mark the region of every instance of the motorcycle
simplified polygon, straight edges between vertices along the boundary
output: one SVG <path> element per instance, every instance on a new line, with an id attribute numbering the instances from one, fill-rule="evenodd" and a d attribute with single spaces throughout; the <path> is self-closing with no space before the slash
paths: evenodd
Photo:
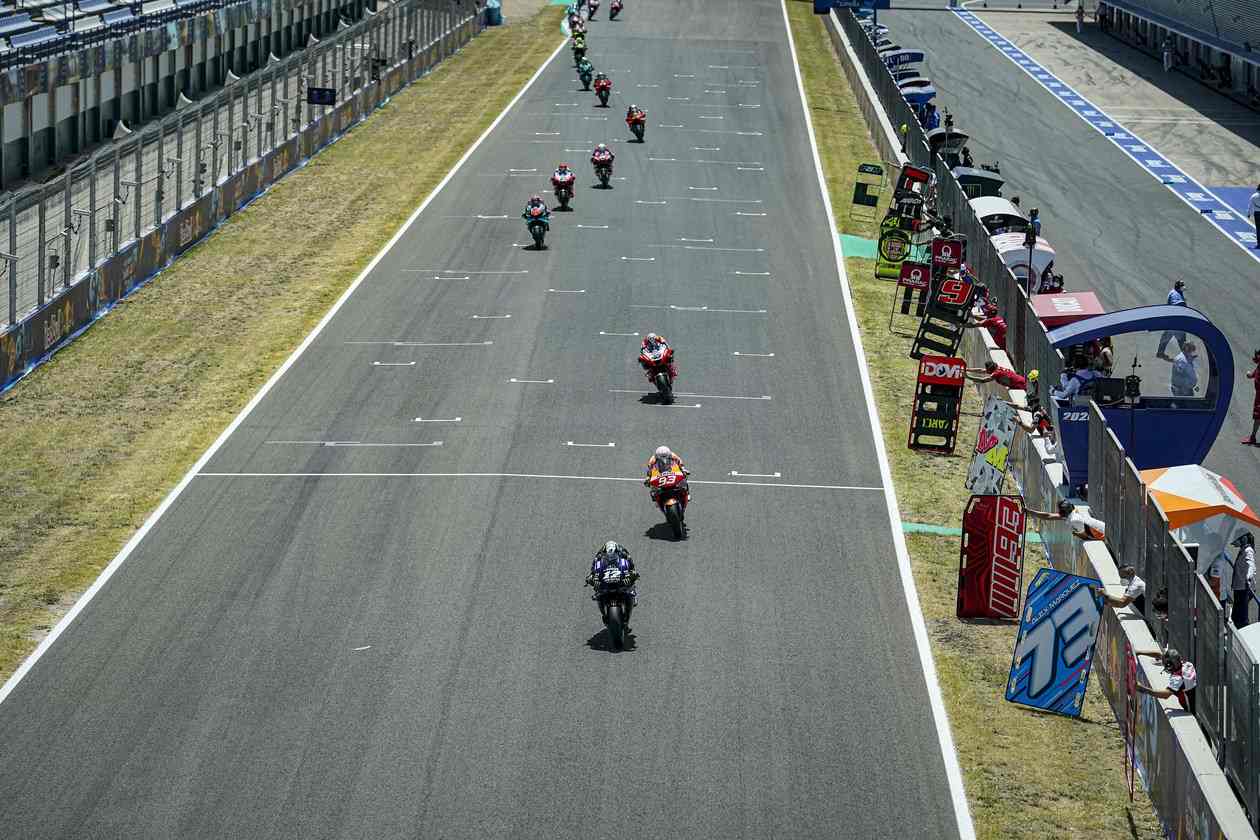
<path id="1" fill-rule="evenodd" d="M 600 79 L 595 81 L 595 92 L 600 102 L 601 107 L 608 107 L 608 103 L 612 88 L 612 84 L 611 79 Z"/>
<path id="2" fill-rule="evenodd" d="M 658 507 L 665 516 L 676 540 L 684 539 L 685 528 L 685 511 L 690 497 L 686 474 L 680 467 L 674 464 L 668 472 L 660 473 L 654 469 L 648 483 L 653 492 L 654 499 Z"/>
<path id="3" fill-rule="evenodd" d="M 655 350 L 650 352 L 645 348 L 641 350 L 638 360 L 643 368 L 648 379 L 656 386 L 661 402 L 665 404 L 672 404 L 674 400 L 672 388 L 676 373 L 673 363 L 673 348 L 662 345 Z"/>
<path id="4" fill-rule="evenodd" d="M 645 112 L 640 111 L 626 118 L 626 122 L 628 126 L 638 142 L 643 143 L 645 135 L 645 128 L 646 116 Z"/>
<path id="5" fill-rule="evenodd" d="M 614 565 L 604 569 L 597 580 L 589 583 L 596 590 L 591 599 L 596 601 L 613 648 L 617 650 L 623 649 L 625 644 L 628 618 L 632 609 L 632 597 L 631 590 L 638 575 L 633 570 L 627 573 Z"/>
<path id="6" fill-rule="evenodd" d="M 543 207 L 530 207 L 527 212 L 526 221 L 529 232 L 533 238 L 536 250 L 545 250 L 544 238 L 549 227 Z"/>
<path id="7" fill-rule="evenodd" d="M 588 15 L 587 13 L 588 20 L 593 20 L 599 7 L 599 0 L 588 0 Z"/>
<path id="8" fill-rule="evenodd" d="M 591 70 L 584 70 L 579 73 L 580 80 L 583 86 L 583 90 L 590 90 L 593 77 Z"/>
<path id="9" fill-rule="evenodd" d="M 572 48 L 575 66 L 581 62 L 584 57 L 585 59 L 587 49 L 583 40 L 581 43 L 574 41 Z"/>
<path id="10" fill-rule="evenodd" d="M 574 188 L 575 176 L 571 171 L 566 179 L 558 180 L 553 177 L 554 193 L 559 205 L 558 210 L 567 211 L 574 194 Z"/>
<path id="11" fill-rule="evenodd" d="M 612 176 L 612 162 L 606 162 L 604 163 L 595 163 L 594 168 L 595 174 L 599 181 L 601 186 L 606 189 L 610 187 L 610 180 Z"/>
<path id="12" fill-rule="evenodd" d="M 623 4 L 620 0 L 612 0 L 609 11 L 609 20 L 615 20 L 620 11 L 622 10 Z"/>

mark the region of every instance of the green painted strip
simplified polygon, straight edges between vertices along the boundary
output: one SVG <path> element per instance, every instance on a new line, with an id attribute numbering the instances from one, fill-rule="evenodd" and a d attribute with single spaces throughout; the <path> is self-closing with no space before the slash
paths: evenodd
<path id="1" fill-rule="evenodd" d="M 878 246 L 875 240 L 840 233 L 840 238 L 843 252 L 846 257 L 873 259 L 878 257 Z"/>
<path id="2" fill-rule="evenodd" d="M 902 522 L 903 533 L 912 534 L 918 533 L 936 535 L 961 537 L 961 528 L 920 523 Z M 1026 535 L 1026 543 L 1041 543 L 1039 534 L 1034 531 L 1028 531 Z"/>

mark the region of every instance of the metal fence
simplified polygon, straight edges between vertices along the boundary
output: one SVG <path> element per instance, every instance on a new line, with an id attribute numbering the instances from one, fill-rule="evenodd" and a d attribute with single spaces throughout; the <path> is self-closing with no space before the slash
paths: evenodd
<path id="1" fill-rule="evenodd" d="M 458 44 L 453 39 L 475 19 L 430 0 L 399 0 L 358 22 L 309 45 L 306 50 L 240 79 L 229 76 L 225 88 L 196 102 L 188 102 L 164 118 L 98 152 L 51 182 L 0 197 L 0 250 L 7 251 L 7 323 L 12 326 L 41 307 L 58 292 L 82 280 L 102 262 L 311 126 L 315 127 L 391 69 L 422 55 L 427 65 L 440 60 Z M 306 86 L 337 88 L 338 100 L 333 106 L 305 105 Z"/>
<path id="2" fill-rule="evenodd" d="M 1195 714 L 1210 744 L 1218 752 L 1222 741 L 1223 714 L 1225 695 L 1225 618 L 1222 606 L 1203 575 L 1195 575 L 1195 608 L 1197 621 L 1195 645 L 1192 655 L 1198 678 Z"/>
<path id="3" fill-rule="evenodd" d="M 1260 785 L 1256 766 L 1257 754 L 1257 709 L 1260 705 L 1260 669 L 1240 640 L 1232 634 L 1227 640 L 1226 674 L 1226 732 L 1223 769 L 1241 795 L 1254 825 L 1260 812 Z"/>

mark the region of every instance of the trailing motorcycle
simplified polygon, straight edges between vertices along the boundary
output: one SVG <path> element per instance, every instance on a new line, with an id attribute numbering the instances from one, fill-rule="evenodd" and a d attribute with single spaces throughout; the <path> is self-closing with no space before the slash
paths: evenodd
<path id="1" fill-rule="evenodd" d="M 591 69 L 580 69 L 579 74 L 579 78 L 583 86 L 583 90 L 590 90 L 593 77 L 593 73 Z"/>
<path id="2" fill-rule="evenodd" d="M 615 20 L 622 9 L 623 5 L 622 0 L 612 0 L 609 11 L 609 20 Z"/>
<path id="3" fill-rule="evenodd" d="M 599 7 L 599 0 L 588 0 L 587 6 L 588 8 L 588 20 L 593 20 Z"/>
<path id="4" fill-rule="evenodd" d="M 610 187 L 610 182 L 612 175 L 612 162 L 596 162 L 594 165 L 594 172 L 602 187 L 606 189 Z"/>
<path id="5" fill-rule="evenodd" d="M 529 207 L 522 215 L 526 219 L 527 228 L 534 241 L 535 250 L 545 250 L 544 240 L 549 224 L 545 207 Z"/>
<path id="6" fill-rule="evenodd" d="M 646 377 L 654 384 L 657 389 L 661 402 L 665 404 L 672 404 L 674 400 L 672 388 L 676 374 L 676 370 L 673 364 L 673 348 L 663 344 L 658 344 L 655 349 L 650 350 L 645 347 L 641 351 L 638 360 L 645 372 Z"/>
<path id="7" fill-rule="evenodd" d="M 685 531 L 685 511 L 690 498 L 686 472 L 680 466 L 674 465 L 666 472 L 660 472 L 654 468 L 648 482 L 654 500 L 669 524 L 676 540 L 683 540 Z"/>
<path id="8" fill-rule="evenodd" d="M 565 178 L 561 178 L 554 176 L 552 178 L 552 183 L 554 187 L 554 193 L 558 203 L 558 210 L 565 211 L 570 210 L 570 203 L 573 197 L 576 175 L 570 170 Z"/>

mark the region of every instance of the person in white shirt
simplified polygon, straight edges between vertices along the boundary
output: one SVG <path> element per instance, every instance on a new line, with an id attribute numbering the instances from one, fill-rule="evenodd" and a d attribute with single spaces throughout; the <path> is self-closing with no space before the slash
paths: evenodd
<path id="1" fill-rule="evenodd" d="M 1249 624 L 1249 613 L 1252 588 L 1256 574 L 1256 559 L 1253 535 L 1249 532 L 1244 532 L 1230 544 L 1240 549 L 1234 560 L 1231 583 L 1232 597 L 1231 619 L 1238 630 Z"/>
<path id="2" fill-rule="evenodd" d="M 1108 594 L 1104 587 L 1096 587 L 1097 593 L 1104 598 L 1107 603 L 1114 607 L 1123 607 L 1132 604 L 1139 613 L 1145 613 L 1145 598 L 1146 584 L 1136 573 L 1136 568 L 1129 564 L 1119 567 L 1119 571 L 1122 584 L 1125 588 L 1123 596 L 1116 596 Z"/>
<path id="3" fill-rule="evenodd" d="M 1249 214 L 1252 218 L 1254 228 L 1256 232 L 1257 240 L 1255 247 L 1260 249 L 1260 185 L 1257 185 L 1257 191 L 1251 195 L 1249 202 Z"/>
<path id="4" fill-rule="evenodd" d="M 1030 508 L 1025 509 L 1026 516 L 1046 520 L 1062 519 L 1067 521 L 1073 536 L 1084 541 L 1105 539 L 1105 522 L 1078 510 L 1076 506 L 1071 501 L 1064 499 L 1058 503 L 1057 512 L 1041 511 Z"/>
<path id="5" fill-rule="evenodd" d="M 1197 685 L 1197 673 L 1192 663 L 1185 661 L 1176 649 L 1171 647 L 1164 650 L 1134 650 L 1134 656 L 1145 656 L 1162 659 L 1163 668 L 1169 675 L 1168 689 L 1156 689 L 1138 683 L 1134 686 L 1138 692 L 1161 698 L 1177 696 L 1184 709 L 1193 714 L 1195 710 L 1195 696 Z"/>

